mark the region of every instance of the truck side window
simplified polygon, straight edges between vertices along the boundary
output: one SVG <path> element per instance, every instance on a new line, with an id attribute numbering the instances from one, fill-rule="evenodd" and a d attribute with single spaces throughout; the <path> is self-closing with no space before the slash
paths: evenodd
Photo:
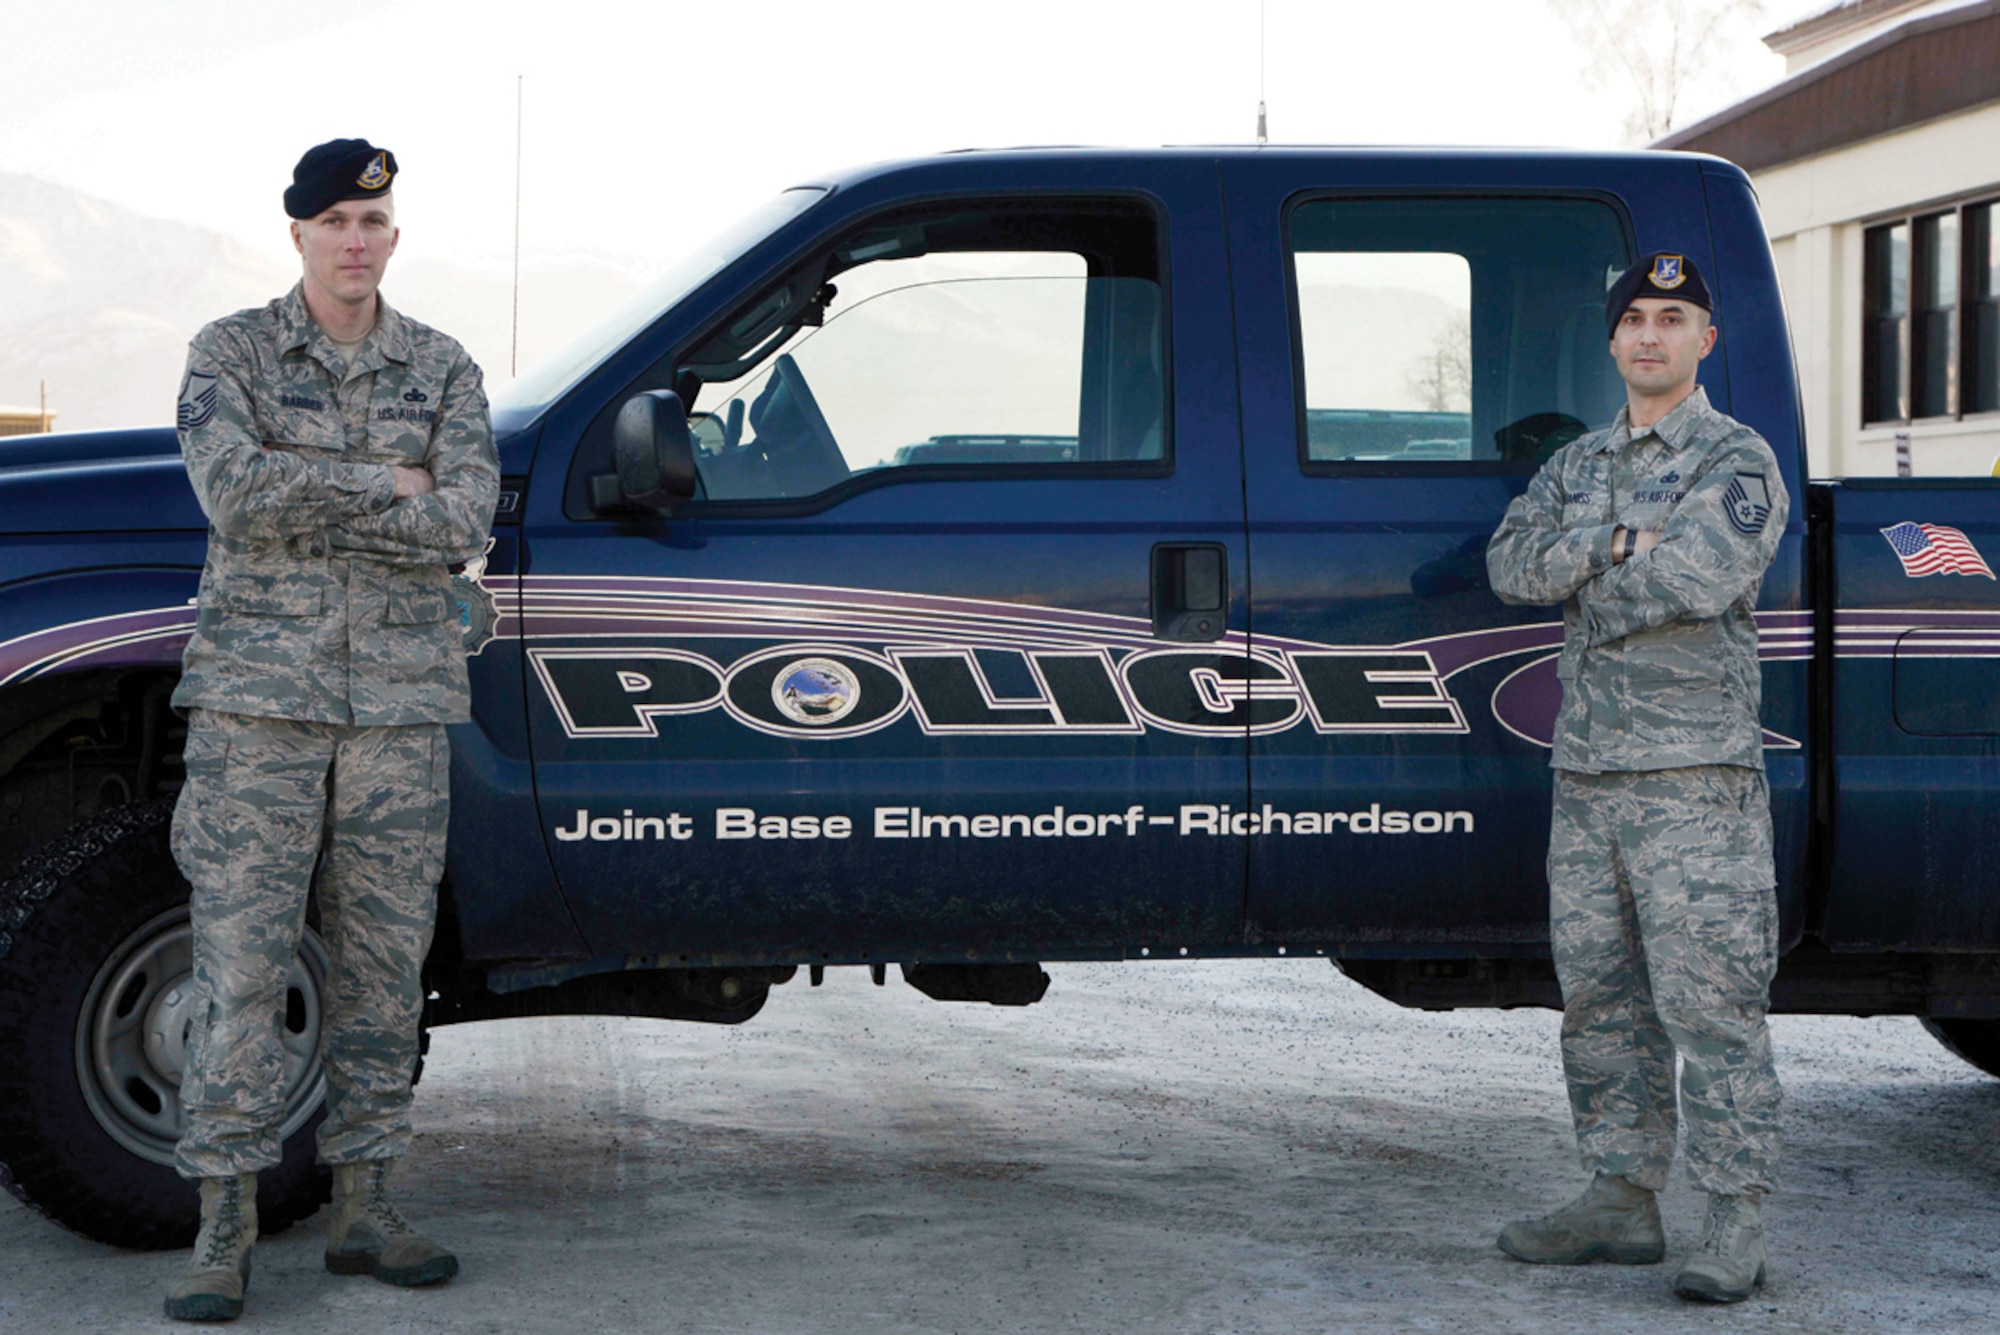
<path id="1" fill-rule="evenodd" d="M 1084 466 L 1159 465 L 1168 458 L 1166 333 L 1153 218 L 1140 207 L 1120 204 L 962 208 L 876 220 L 724 319 L 718 332 L 683 358 L 675 380 L 700 386 L 693 405 L 698 468 L 706 501 L 807 498 L 859 477 L 916 469 L 999 476 Z"/>
<path id="2" fill-rule="evenodd" d="M 1623 398 L 1607 350 L 1603 311 L 1606 288 L 1631 261 L 1623 220 L 1609 205 L 1587 199 L 1320 199 L 1294 204 L 1287 221 L 1292 270 L 1301 467 L 1308 472 L 1502 465 L 1528 470 L 1569 440 L 1610 420 Z"/>

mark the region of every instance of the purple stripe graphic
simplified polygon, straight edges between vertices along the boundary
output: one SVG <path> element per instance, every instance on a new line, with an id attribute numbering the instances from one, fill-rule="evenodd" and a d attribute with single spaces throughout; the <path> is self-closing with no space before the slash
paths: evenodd
<path id="1" fill-rule="evenodd" d="M 1527 741 L 1552 750 L 1556 721 L 1562 698 L 1562 686 L 1556 674 L 1558 655 L 1551 655 L 1534 661 L 1510 674 L 1495 690 L 1491 702 L 1492 712 L 1502 725 Z M 1765 728 L 1762 743 L 1765 748 L 1796 749 L 1801 744 L 1794 739 Z"/>
<path id="2" fill-rule="evenodd" d="M 737 634 L 751 639 L 817 635 L 823 638 L 949 642 L 985 639 L 1068 645 L 1157 646 L 1149 621 L 1141 618 L 985 600 L 834 587 L 638 577 L 580 576 L 528 576 L 522 580 L 525 634 L 533 638 L 631 634 L 709 636 Z M 1384 650 L 1428 652 L 1444 678 L 1493 659 L 1560 646 L 1562 623 L 1542 622 L 1446 635 L 1381 646 Z M 1781 661 L 1809 656 L 1812 612 L 1758 613 L 1759 628 L 1768 636 L 1759 657 Z M 1315 641 L 1231 632 L 1217 643 L 1230 648 L 1314 650 L 1328 647 Z"/>
<path id="3" fill-rule="evenodd" d="M 635 577 L 529 576 L 523 583 L 523 623 L 530 638 L 633 636 L 780 638 L 923 642 L 1157 647 L 1149 622 L 1140 618 L 1002 602 L 849 588 Z M 1559 620 L 1449 634 L 1382 646 L 1383 651 L 1428 653 L 1440 676 L 1449 678 L 1479 664 L 1536 652 L 1547 655 L 1510 674 L 1495 691 L 1491 707 L 1504 726 L 1541 745 L 1550 746 L 1562 691 L 1554 672 L 1564 627 Z M 1758 613 L 1761 660 L 1788 661 L 1810 657 L 1814 616 L 1806 610 Z M 1233 632 L 1218 643 L 1225 648 L 1311 651 L 1329 647 L 1318 642 Z M 1794 748 L 1796 741 L 1767 732 L 1766 745 Z"/>
<path id="4" fill-rule="evenodd" d="M 135 665 L 177 661 L 195 622 L 196 612 L 192 606 L 182 605 L 125 613 L 47 628 L 0 643 L 0 685 L 31 677 L 54 664 L 86 663 L 90 666 Z"/>

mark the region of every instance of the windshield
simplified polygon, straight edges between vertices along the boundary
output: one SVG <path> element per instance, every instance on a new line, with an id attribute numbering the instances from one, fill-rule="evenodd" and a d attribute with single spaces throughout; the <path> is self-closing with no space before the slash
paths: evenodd
<path id="1" fill-rule="evenodd" d="M 826 187 L 808 186 L 789 189 L 689 253 L 641 291 L 509 385 L 495 393 L 492 404 L 495 415 L 506 414 L 523 421 L 541 412 L 616 349 L 623 345 L 717 271 L 742 256 L 766 236 L 822 199 L 827 193 Z"/>

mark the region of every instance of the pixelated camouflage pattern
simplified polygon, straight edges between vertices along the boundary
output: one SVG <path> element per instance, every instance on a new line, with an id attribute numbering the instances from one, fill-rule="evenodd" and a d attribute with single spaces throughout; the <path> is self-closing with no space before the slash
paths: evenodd
<path id="1" fill-rule="evenodd" d="M 463 721 L 469 718 L 469 688 L 447 566 L 479 556 L 487 539 L 498 491 L 498 469 L 480 371 L 456 341 L 381 304 L 379 319 L 351 365 L 308 315 L 300 287 L 286 297 L 208 324 L 191 342 L 179 413 L 181 447 L 194 490 L 211 524 L 196 625 L 174 703 L 269 717 L 371 726 Z M 432 494 L 395 499 L 391 464 L 427 467 L 437 482 Z"/>
<path id="2" fill-rule="evenodd" d="M 365 728 L 195 710 L 185 748 L 186 776 L 171 828 L 174 857 L 191 884 L 196 999 L 181 1096 L 189 1122 L 177 1149 L 176 1168 L 190 1178 L 223 1176 L 278 1164 L 284 1101 L 281 1029 L 288 971 L 303 928 L 316 860 L 321 934 L 329 958 L 319 1051 L 328 1077 L 328 1116 L 319 1133 L 319 1157 L 332 1164 L 395 1157 L 405 1148 L 423 994 L 420 972 L 433 932 L 436 886 L 443 869 L 449 786 L 449 743 L 439 724 Z"/>
<path id="3" fill-rule="evenodd" d="M 1552 948 L 1565 1002 L 1561 1044 L 1582 1162 L 1591 1171 L 1622 1175 L 1655 1191 L 1664 1186 L 1676 1141 L 1675 1053 L 1682 1059 L 1678 1108 L 1686 1123 L 1690 1176 L 1703 1191 L 1732 1195 L 1772 1191 L 1778 1154 L 1780 1092 L 1765 1018 L 1776 961 L 1778 922 L 1767 784 L 1761 768 L 1701 767 L 1601 775 L 1557 771 L 1549 858 Z"/>
<path id="4" fill-rule="evenodd" d="M 1564 689 L 1551 760 L 1554 768 L 1585 772 L 1649 770 L 1711 764 L 1762 767 L 1761 686 L 1754 608 L 1763 575 L 1776 553 L 1790 505 L 1774 454 L 1757 433 L 1712 408 L 1700 387 L 1650 430 L 1633 434 L 1624 409 L 1611 427 L 1581 438 L 1551 457 L 1510 507 L 1488 546 L 1488 572 L 1494 592 L 1507 603 L 1564 605 L 1565 639 L 1557 670 Z M 1731 491 L 1741 478 L 1761 480 L 1769 515 L 1743 524 L 1733 517 Z M 1660 544 L 1620 565 L 1612 562 L 1612 532 L 1618 527 L 1663 533 Z"/>

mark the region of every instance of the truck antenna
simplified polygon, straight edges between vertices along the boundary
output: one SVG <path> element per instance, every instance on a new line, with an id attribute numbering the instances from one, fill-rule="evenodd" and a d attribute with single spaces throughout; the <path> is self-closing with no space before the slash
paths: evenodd
<path id="1" fill-rule="evenodd" d="M 1256 129 L 1256 142 L 1261 145 L 1268 143 L 1267 117 L 1265 95 L 1265 0 L 1260 0 L 1259 11 L 1259 96 Z"/>
<path id="2" fill-rule="evenodd" d="M 522 177 L 522 136 L 524 89 L 524 75 L 517 74 L 516 188 L 515 195 L 513 249 L 512 331 L 510 351 L 510 376 L 518 376 L 519 296 Z"/>

